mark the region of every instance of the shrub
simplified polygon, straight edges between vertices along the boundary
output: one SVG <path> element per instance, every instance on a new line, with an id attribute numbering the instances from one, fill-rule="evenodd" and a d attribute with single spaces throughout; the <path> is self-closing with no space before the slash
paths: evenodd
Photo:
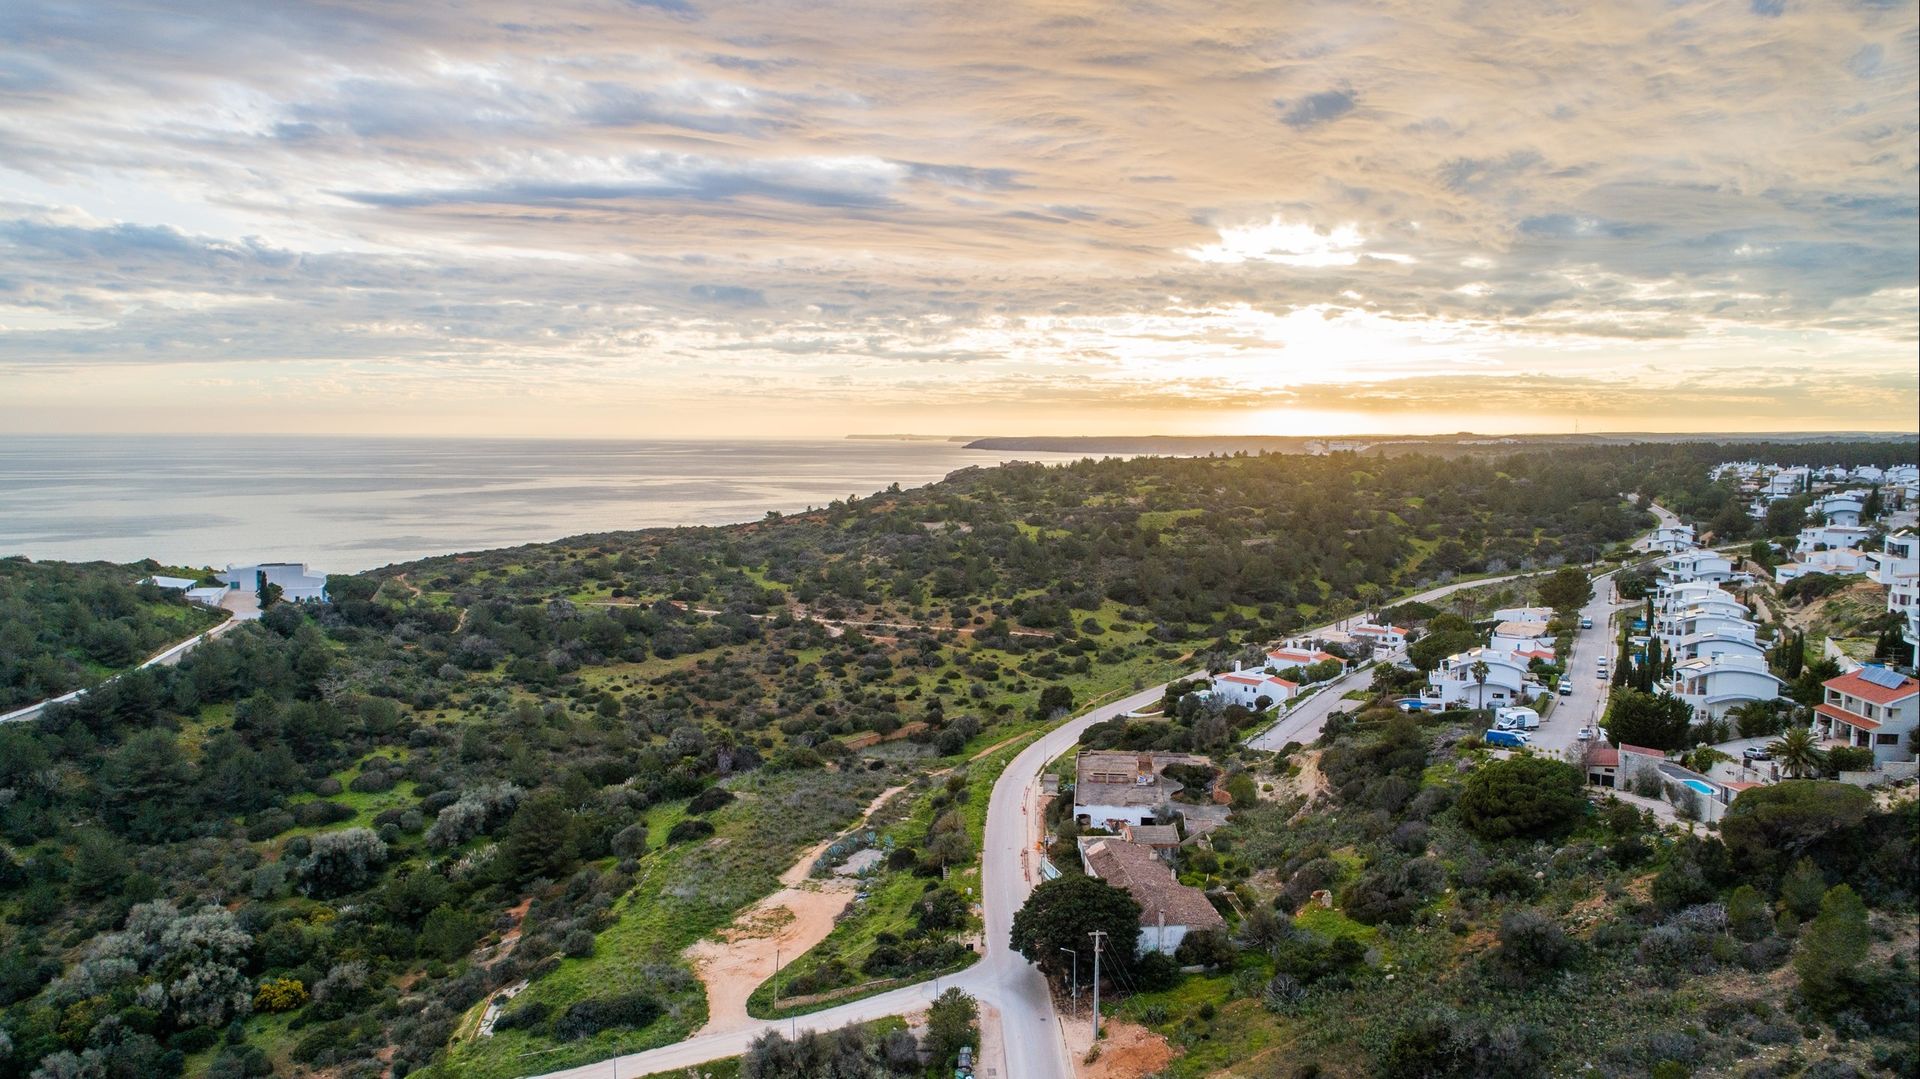
<path id="1" fill-rule="evenodd" d="M 307 1002 L 308 996 L 304 982 L 294 978 L 278 978 L 262 981 L 252 1001 L 254 1010 L 259 1012 L 274 1013 L 289 1011 L 299 1008 Z"/>
<path id="2" fill-rule="evenodd" d="M 645 1028 L 661 1015 L 663 1009 L 654 998 L 642 992 L 632 992 L 610 997 L 581 1000 L 569 1006 L 555 1023 L 555 1035 L 561 1039 L 572 1040 L 588 1037 L 602 1030 L 618 1027 Z"/>
<path id="3" fill-rule="evenodd" d="M 576 929 L 567 934 L 562 948 L 568 956 L 574 958 L 587 958 L 593 956 L 595 949 L 595 938 L 592 932 L 585 929 Z"/>
<path id="4" fill-rule="evenodd" d="M 1771 935 L 1773 928 L 1773 915 L 1765 901 L 1753 886 L 1743 884 L 1736 888 L 1728 897 L 1728 917 L 1730 928 L 1734 935 L 1743 941 L 1752 942 Z"/>
<path id="5" fill-rule="evenodd" d="M 552 1010 L 546 1002 L 535 1000 L 516 1008 L 504 1010 L 496 1017 L 495 1024 L 495 1031 L 536 1028 L 545 1023 Z"/>
<path id="6" fill-rule="evenodd" d="M 736 796 L 731 791 L 714 785 L 702 791 L 691 799 L 685 810 L 689 815 L 702 815 L 718 809 L 736 800 Z"/>
<path id="7" fill-rule="evenodd" d="M 1275 1014 L 1293 1015 L 1306 1000 L 1307 990 L 1294 976 L 1284 973 L 1277 973 L 1268 980 L 1261 993 L 1261 1001 L 1266 1010 Z"/>
<path id="8" fill-rule="evenodd" d="M 1557 923 L 1545 913 L 1535 909 L 1526 909 L 1510 913 L 1502 919 L 1499 929 L 1500 948 L 1498 954 L 1500 961 L 1516 972 L 1529 975 L 1541 974 L 1559 968 L 1572 954 L 1573 944 Z"/>
<path id="9" fill-rule="evenodd" d="M 677 822 L 669 831 L 666 838 L 667 844 L 672 845 L 705 838 L 714 835 L 715 827 L 705 819 L 689 818 Z"/>
<path id="10" fill-rule="evenodd" d="M 1180 980 L 1180 960 L 1155 950 L 1138 959 L 1133 966 L 1133 981 L 1140 992 L 1156 992 L 1172 988 Z"/>

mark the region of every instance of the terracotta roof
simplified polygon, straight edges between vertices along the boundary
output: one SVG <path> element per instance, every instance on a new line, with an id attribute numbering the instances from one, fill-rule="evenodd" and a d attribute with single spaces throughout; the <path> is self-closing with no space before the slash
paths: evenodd
<path id="1" fill-rule="evenodd" d="M 1619 763 L 1619 751 L 1610 746 L 1601 746 L 1588 751 L 1586 760 L 1589 767 L 1617 767 Z"/>
<path id="2" fill-rule="evenodd" d="M 1877 685 L 1862 677 L 1858 670 L 1823 682 L 1824 686 L 1875 704 L 1889 704 L 1920 694 L 1920 682 L 1910 677 L 1902 677 L 1899 688 L 1891 688 Z"/>
<path id="3" fill-rule="evenodd" d="M 1248 685 L 1258 685 L 1265 681 L 1264 677 L 1235 673 L 1230 673 L 1219 676 L 1221 680 Z"/>
<path id="4" fill-rule="evenodd" d="M 1630 753 L 1664 759 L 1667 755 L 1664 751 L 1631 745 L 1622 742 L 1618 747 L 1618 752 L 1623 754 Z"/>
<path id="5" fill-rule="evenodd" d="M 1338 657 L 1320 650 L 1278 649 L 1268 653 L 1268 658 L 1277 662 L 1302 665 L 1330 660 L 1338 661 Z"/>
<path id="6" fill-rule="evenodd" d="M 1872 720 L 1830 704 L 1823 703 L 1815 706 L 1814 713 L 1863 730 L 1877 730 L 1882 724 L 1878 721 Z"/>
<path id="7" fill-rule="evenodd" d="M 1719 781 L 1722 786 L 1729 790 L 1737 792 L 1743 791 L 1749 789 L 1766 786 L 1767 784 L 1759 782 L 1735 781 Z"/>
<path id="8" fill-rule="evenodd" d="M 1095 876 L 1128 892 L 1142 908 L 1140 925 L 1157 926 L 1163 916 L 1167 924 L 1199 929 L 1224 928 L 1224 920 L 1199 890 L 1179 883 L 1166 865 L 1157 858 L 1148 846 L 1101 837 L 1088 843 L 1085 849 L 1087 861 Z"/>

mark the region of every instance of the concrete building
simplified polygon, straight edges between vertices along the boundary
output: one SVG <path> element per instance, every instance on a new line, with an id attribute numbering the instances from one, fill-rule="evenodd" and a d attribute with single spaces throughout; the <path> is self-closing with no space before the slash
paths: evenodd
<path id="1" fill-rule="evenodd" d="M 1492 651 L 1526 653 L 1528 657 L 1539 656 L 1549 658 L 1554 656 L 1555 641 L 1546 621 L 1502 621 L 1491 632 L 1488 648 Z"/>
<path id="2" fill-rule="evenodd" d="M 1233 671 L 1214 675 L 1211 680 L 1211 694 L 1217 700 L 1253 711 L 1262 711 L 1275 705 L 1290 702 L 1301 688 L 1297 683 L 1259 671 L 1242 671 L 1237 663 Z"/>
<path id="3" fill-rule="evenodd" d="M 1663 579 L 1668 583 L 1680 583 L 1704 581 L 1717 583 L 1727 581 L 1733 574 L 1733 565 L 1730 559 L 1713 551 L 1701 549 L 1693 549 L 1670 554 L 1661 560 Z"/>
<path id="4" fill-rule="evenodd" d="M 310 573 L 307 564 L 289 563 L 263 563 L 255 565 L 229 566 L 215 576 L 232 587 L 257 592 L 261 580 L 279 586 L 282 600 L 294 602 L 324 601 L 326 597 L 326 575 Z"/>
<path id="5" fill-rule="evenodd" d="M 1771 673 L 1764 657 L 1729 653 L 1691 659 L 1678 663 L 1669 684 L 1670 691 L 1693 709 L 1696 720 L 1722 719 L 1729 710 L 1741 704 L 1778 699 L 1782 681 Z"/>
<path id="6" fill-rule="evenodd" d="M 1093 750 L 1082 752 L 1077 760 L 1073 812 L 1079 824 L 1115 830 L 1124 824 L 1152 824 L 1159 808 L 1168 805 L 1184 784 L 1162 775 L 1164 769 L 1175 764 L 1207 764 L 1207 758 L 1185 754 Z"/>
<path id="7" fill-rule="evenodd" d="M 1509 652 L 1498 652 L 1482 646 L 1445 658 L 1429 676 L 1429 685 L 1421 692 L 1421 700 L 1430 706 L 1449 707 L 1486 708 L 1527 703 L 1543 690 L 1528 674 L 1528 659 Z M 1483 686 L 1473 674 L 1474 664 L 1486 663 L 1486 681 Z"/>

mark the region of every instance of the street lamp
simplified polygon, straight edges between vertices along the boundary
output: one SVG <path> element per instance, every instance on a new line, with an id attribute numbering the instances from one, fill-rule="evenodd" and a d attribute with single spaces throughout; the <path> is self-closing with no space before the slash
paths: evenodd
<path id="1" fill-rule="evenodd" d="M 1078 982 L 1077 971 L 1077 964 L 1078 954 L 1075 949 L 1062 948 L 1058 950 L 1073 957 L 1072 994 L 1073 1017 L 1077 1020 Z"/>

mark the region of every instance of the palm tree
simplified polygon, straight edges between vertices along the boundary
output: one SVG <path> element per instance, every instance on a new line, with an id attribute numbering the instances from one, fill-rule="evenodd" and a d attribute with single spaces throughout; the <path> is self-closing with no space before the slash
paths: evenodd
<path id="1" fill-rule="evenodd" d="M 1469 669 L 1470 673 L 1478 686 L 1478 707 L 1485 708 L 1485 686 L 1490 674 L 1490 667 L 1483 659 L 1476 659 Z"/>
<path id="2" fill-rule="evenodd" d="M 1768 750 L 1790 777 L 1803 779 L 1807 773 L 1819 769 L 1824 755 L 1819 748 L 1811 730 L 1805 727 L 1792 727 L 1785 731 L 1781 737 L 1768 745 Z"/>

